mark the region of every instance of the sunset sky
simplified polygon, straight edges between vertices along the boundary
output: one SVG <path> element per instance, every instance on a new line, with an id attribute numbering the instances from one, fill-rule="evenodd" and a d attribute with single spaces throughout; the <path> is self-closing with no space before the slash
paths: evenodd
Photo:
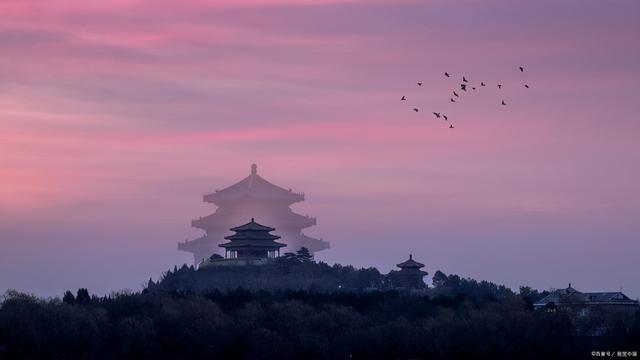
<path id="1" fill-rule="evenodd" d="M 306 201 L 292 206 L 296 212 L 317 217 L 318 225 L 304 232 L 331 242 L 331 249 L 316 254 L 319 260 L 379 268 L 386 273 L 412 253 L 431 275 L 436 270 L 517 287 L 523 284 L 542 289 L 572 286 L 582 291 L 622 291 L 635 298 L 640 295 L 640 1 L 569 1 L 490 1 L 293 1 L 164 1 L 152 0 L 70 1 L 0 0 L 0 293 L 11 288 L 50 297 L 81 286 L 99 294 L 125 289 L 139 290 L 145 281 L 193 258 L 177 249 L 177 243 L 201 234 L 190 226 L 191 219 L 214 212 L 214 205 L 202 203 L 202 195 L 235 183 L 249 174 L 251 163 L 258 163 L 258 174 L 278 185 L 306 193 Z M 463 76 L 489 84 L 454 104 L 448 100 Z M 431 115 L 432 111 L 446 112 L 455 129 Z"/>

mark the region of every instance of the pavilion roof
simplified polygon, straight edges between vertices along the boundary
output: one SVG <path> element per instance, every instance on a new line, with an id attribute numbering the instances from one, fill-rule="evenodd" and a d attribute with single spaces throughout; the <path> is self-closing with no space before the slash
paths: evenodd
<path id="1" fill-rule="evenodd" d="M 252 218 L 250 222 L 240 226 L 230 229 L 235 232 L 235 234 L 224 237 L 231 242 L 218 245 L 221 247 L 266 247 L 277 248 L 286 246 L 286 244 L 277 243 L 274 240 L 281 238 L 268 232 L 275 230 L 274 228 L 265 226 L 258 223 Z"/>
<path id="2" fill-rule="evenodd" d="M 404 268 L 400 270 L 391 270 L 388 275 L 389 276 L 411 276 L 420 275 L 424 276 L 428 275 L 428 272 L 423 271 L 416 268 Z"/>
<path id="3" fill-rule="evenodd" d="M 256 222 L 254 218 L 251 218 L 251 221 L 243 225 L 229 229 L 232 231 L 237 232 L 255 231 L 262 232 L 268 232 L 273 231 L 276 229 L 274 228 L 262 225 Z"/>
<path id="4" fill-rule="evenodd" d="M 257 166 L 253 163 L 251 174 L 239 182 L 216 192 L 204 196 L 205 202 L 214 202 L 235 199 L 250 196 L 259 198 L 278 199 L 282 199 L 292 202 L 304 201 L 304 195 L 299 193 L 294 192 L 290 189 L 285 189 L 269 182 L 257 174 Z"/>
<path id="5" fill-rule="evenodd" d="M 254 240 L 244 239 L 242 240 L 237 240 L 226 243 L 220 244 L 217 246 L 225 248 L 279 248 L 287 246 L 286 244 L 280 243 L 272 240 L 270 241 Z"/>
<path id="6" fill-rule="evenodd" d="M 397 267 L 404 268 L 421 268 L 425 266 L 424 264 L 417 262 L 412 259 L 412 255 L 410 253 L 409 259 L 401 263 L 397 264 Z"/>
<path id="7" fill-rule="evenodd" d="M 270 241 L 280 239 L 281 237 L 276 235 L 270 234 L 267 232 L 247 231 L 242 232 L 231 235 L 224 237 L 226 239 L 232 241 L 241 240 L 245 240 Z"/>

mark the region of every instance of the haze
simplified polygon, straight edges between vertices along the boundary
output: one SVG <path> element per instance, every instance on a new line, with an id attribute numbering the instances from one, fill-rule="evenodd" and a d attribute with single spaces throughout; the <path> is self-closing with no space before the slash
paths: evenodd
<path id="1" fill-rule="evenodd" d="M 634 298 L 639 296 L 640 145 L 638 141 L 640 100 L 640 3 L 636 1 L 384 1 L 113 1 L 4 1 L 0 2 L 0 293 L 10 288 L 52 297 L 82 286 L 100 294 L 127 288 L 138 290 L 149 277 L 158 278 L 163 270 L 191 261 L 190 254 L 177 251 L 177 242 L 200 235 L 189 220 L 211 213 L 215 208 L 202 202 L 202 195 L 232 184 L 248 175 L 251 163 L 258 163 L 260 175 L 280 186 L 306 193 L 306 202 L 293 206 L 296 212 L 318 217 L 318 225 L 304 232 L 331 242 L 331 249 L 316 254 L 318 260 L 378 268 L 385 273 L 412 253 L 431 275 L 438 270 L 512 286 L 529 285 L 539 289 L 563 287 L 569 282 L 580 291 L 623 291 Z M 450 86 L 442 72 L 503 85 L 509 107 L 500 107 L 493 87 L 457 108 L 448 103 Z M 429 115 L 431 111 L 446 111 L 457 126 L 454 130 Z M 425 110 L 417 114 L 410 110 L 414 105 Z M 523 76 L 532 89 L 521 87 Z M 398 101 L 405 94 L 411 103 Z"/>

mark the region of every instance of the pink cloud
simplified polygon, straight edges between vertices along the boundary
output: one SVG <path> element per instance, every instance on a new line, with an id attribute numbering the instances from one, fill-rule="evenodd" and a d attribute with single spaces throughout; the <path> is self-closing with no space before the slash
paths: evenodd
<path id="1" fill-rule="evenodd" d="M 11 218 L 12 241 L 0 263 L 14 261 L 5 254 L 27 254 L 41 236 L 23 223 L 46 218 L 52 241 L 67 241 L 90 253 L 97 248 L 118 252 L 113 244 L 144 227 L 148 231 L 128 244 L 138 254 L 168 248 L 164 261 L 180 261 L 174 242 L 190 234 L 189 219 L 212 209 L 199 201 L 203 193 L 241 179 L 254 161 L 269 180 L 307 192 L 309 201 L 295 206 L 319 218 L 318 234 L 334 242 L 336 251 L 328 253 L 326 259 L 382 266 L 411 247 L 431 255 L 432 265 L 504 281 L 494 261 L 508 267 L 510 259 L 528 262 L 523 247 L 551 262 L 557 259 L 528 244 L 538 241 L 568 258 L 581 241 L 600 245 L 605 237 L 621 247 L 631 247 L 640 200 L 638 194 L 637 93 L 639 50 L 630 45 L 638 31 L 637 5 L 585 1 L 564 3 L 526 2 L 512 6 L 500 1 L 445 2 L 269 1 L 161 1 L 119 1 L 109 2 L 0 1 L 0 169 L 0 209 L 5 220 Z M 454 104 L 448 101 L 462 74 L 493 85 Z M 105 238 L 97 245 L 74 231 L 101 227 Z M 521 270 L 543 288 L 552 282 L 554 274 L 541 275 L 529 268 Z M 444 121 L 433 118 L 431 111 L 447 112 L 457 128 L 449 130 Z M 483 244 L 475 258 L 466 255 L 473 244 Z M 363 254 L 360 237 L 367 238 L 370 254 Z M 144 265 L 159 267 L 167 264 L 148 260 Z M 599 249 L 582 246 L 590 257 Z M 443 77 L 443 70 L 456 75 L 451 81 Z M 523 75 L 516 70 L 523 62 L 528 68 Z M 391 238 L 398 248 L 384 248 Z M 506 86 L 501 92 L 494 85 L 499 81 Z M 504 97 L 510 106 L 498 105 Z M 611 278 L 625 277 L 612 271 Z"/>

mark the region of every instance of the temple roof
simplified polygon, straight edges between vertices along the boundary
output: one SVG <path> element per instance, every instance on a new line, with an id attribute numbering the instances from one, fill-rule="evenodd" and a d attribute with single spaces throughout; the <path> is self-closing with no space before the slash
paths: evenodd
<path id="1" fill-rule="evenodd" d="M 301 240 L 305 242 L 304 246 L 308 248 L 310 251 L 315 252 L 330 248 L 329 242 L 325 241 L 322 239 L 317 239 L 309 236 L 301 232 L 299 236 Z"/>
<path id="2" fill-rule="evenodd" d="M 257 223 L 253 217 L 250 222 L 240 226 L 232 228 L 230 230 L 235 232 L 256 231 L 268 232 L 273 231 L 276 229 L 274 228 L 265 226 Z"/>
<path id="3" fill-rule="evenodd" d="M 408 268 L 404 268 L 400 270 L 391 270 L 388 275 L 389 276 L 415 276 L 417 275 L 424 276 L 428 275 L 428 272 L 423 271 L 416 268 L 406 269 Z"/>
<path id="4" fill-rule="evenodd" d="M 288 245 L 281 243 L 272 240 L 268 241 L 249 239 L 244 239 L 242 240 L 234 240 L 230 242 L 217 245 L 223 248 L 278 248 L 285 247 Z"/>
<path id="5" fill-rule="evenodd" d="M 194 251 L 198 248 L 215 249 L 214 244 L 211 244 L 210 240 L 206 236 L 202 236 L 192 240 L 186 240 L 183 242 L 178 243 L 178 249 L 185 251 Z"/>
<path id="6" fill-rule="evenodd" d="M 218 246 L 226 248 L 241 247 L 256 247 L 279 248 L 287 245 L 273 241 L 280 238 L 279 236 L 268 233 L 276 229 L 265 226 L 258 223 L 252 218 L 250 222 L 240 226 L 230 229 L 237 233 L 224 237 L 231 242 L 218 245 Z"/>
<path id="7" fill-rule="evenodd" d="M 225 239 L 230 240 L 273 240 L 280 239 L 280 236 L 270 234 L 266 232 L 248 231 L 238 233 L 228 236 L 224 237 Z"/>
<path id="8" fill-rule="evenodd" d="M 396 267 L 405 268 L 416 268 L 418 269 L 424 267 L 425 265 L 421 263 L 417 262 L 412 259 L 412 254 L 410 254 L 409 259 L 406 261 L 396 265 L 398 266 Z"/>
<path id="9" fill-rule="evenodd" d="M 223 202 L 229 200 L 235 200 L 249 195 L 256 198 L 275 199 L 285 200 L 292 203 L 304 200 L 304 195 L 300 193 L 296 193 L 289 189 L 285 189 L 271 183 L 257 174 L 257 165 L 252 163 L 251 170 L 251 174 L 239 182 L 226 188 L 204 196 L 204 201 L 214 203 Z"/>
<path id="10" fill-rule="evenodd" d="M 623 302 L 634 301 L 621 292 L 591 292 L 589 293 L 585 293 L 585 297 L 587 301 L 594 302 L 612 302 L 610 303 L 619 302 Z"/>
<path id="11" fill-rule="evenodd" d="M 265 215 L 275 220 L 282 227 L 304 228 L 316 225 L 316 218 L 295 213 L 288 207 L 284 210 L 274 209 L 273 211 L 261 209 L 253 212 L 261 216 Z M 227 224 L 234 219 L 238 217 L 238 212 L 226 212 L 219 210 L 212 214 L 192 220 L 191 223 L 193 227 L 200 228 L 205 230 L 214 229 L 221 227 L 225 227 L 224 230 L 228 229 L 222 224 Z M 245 212 L 250 212 L 248 208 Z"/>
<path id="12" fill-rule="evenodd" d="M 597 304 L 611 304 L 638 305 L 638 301 L 630 299 L 630 298 L 621 292 L 581 292 L 571 287 L 571 283 L 567 288 L 555 290 L 545 297 L 537 301 L 533 306 L 540 307 L 552 303 L 574 303 Z"/>

